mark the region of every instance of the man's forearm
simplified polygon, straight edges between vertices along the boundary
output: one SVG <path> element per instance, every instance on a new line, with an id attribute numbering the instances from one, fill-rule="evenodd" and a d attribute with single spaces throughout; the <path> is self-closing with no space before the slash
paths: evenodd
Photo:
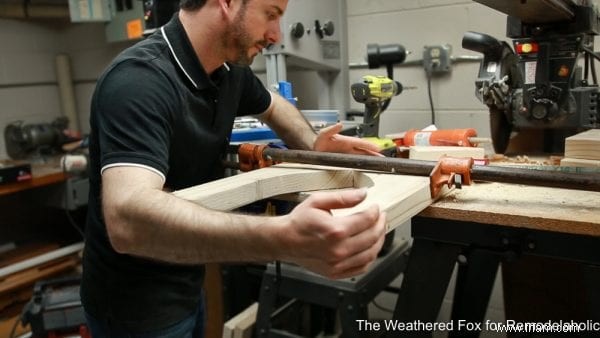
<path id="1" fill-rule="evenodd" d="M 195 264 L 211 262 L 254 261 L 266 261 L 274 259 L 277 242 L 273 240 L 276 218 L 227 213 L 210 210 L 167 193 L 147 188 L 132 195 L 137 197 L 118 207 L 118 217 L 108 217 L 108 221 L 116 222 L 108 226 L 119 227 L 121 231 L 112 241 L 115 248 L 119 252 L 167 262 L 183 264 Z M 106 214 L 114 211 L 105 211 Z"/>
<path id="2" fill-rule="evenodd" d="M 272 94 L 273 100 L 272 105 L 269 110 L 260 118 L 272 128 L 275 132 L 290 148 L 306 150 L 312 150 L 316 138 L 316 134 L 311 126 L 298 109 L 280 96 L 276 94 Z"/>
<path id="3" fill-rule="evenodd" d="M 179 264 L 198 264 L 210 262 L 239 262 L 281 260 L 295 263 L 332 278 L 342 278 L 364 272 L 368 265 L 376 256 L 383 242 L 385 230 L 385 217 L 375 205 L 362 211 L 342 217 L 334 217 L 329 210 L 351 208 L 366 198 L 366 190 L 360 189 L 315 193 L 299 204 L 288 214 L 274 217 L 241 215 L 210 210 L 161 190 L 163 185 L 162 178 L 153 171 L 133 166 L 120 166 L 106 169 L 102 174 L 103 180 L 102 198 L 103 214 L 109 238 L 113 247 L 117 252 Z"/>

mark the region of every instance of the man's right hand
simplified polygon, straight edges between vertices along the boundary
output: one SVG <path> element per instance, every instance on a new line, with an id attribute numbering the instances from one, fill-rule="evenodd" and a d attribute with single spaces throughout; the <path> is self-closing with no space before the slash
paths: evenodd
<path id="1" fill-rule="evenodd" d="M 285 225 L 281 234 L 283 249 L 286 254 L 285 260 L 298 264 L 314 272 L 333 279 L 350 277 L 365 272 L 370 264 L 376 259 L 385 239 L 385 223 L 386 215 L 380 211 L 377 205 L 371 206 L 363 211 L 346 216 L 334 217 L 329 210 L 353 207 L 365 199 L 366 195 L 366 189 L 353 189 L 335 192 L 322 192 L 313 194 L 296 207 L 290 214 L 283 216 Z"/>

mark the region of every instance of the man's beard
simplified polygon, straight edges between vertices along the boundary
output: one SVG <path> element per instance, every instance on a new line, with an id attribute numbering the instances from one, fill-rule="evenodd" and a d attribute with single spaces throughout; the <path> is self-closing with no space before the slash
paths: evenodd
<path id="1" fill-rule="evenodd" d="M 235 59 L 231 61 L 235 64 L 249 66 L 254 61 L 254 56 L 249 55 L 249 50 L 255 46 L 259 45 L 263 46 L 267 46 L 267 40 L 253 41 L 245 28 L 245 8 L 242 8 L 237 16 L 233 27 L 229 30 L 226 45 L 235 49 Z"/>

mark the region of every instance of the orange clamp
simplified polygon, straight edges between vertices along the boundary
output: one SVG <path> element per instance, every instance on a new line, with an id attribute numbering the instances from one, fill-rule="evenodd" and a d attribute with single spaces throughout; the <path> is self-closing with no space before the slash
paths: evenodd
<path id="1" fill-rule="evenodd" d="M 450 187 L 456 183 L 456 175 L 460 175 L 461 179 L 460 184 L 471 185 L 471 179 L 470 175 L 474 160 L 471 158 L 459 158 L 447 156 L 442 156 L 430 174 L 430 187 L 431 197 L 435 199 L 438 196 L 444 185 Z"/>
<path id="2" fill-rule="evenodd" d="M 273 160 L 265 160 L 263 157 L 263 152 L 267 145 L 263 144 L 256 144 L 244 143 L 239 146 L 238 151 L 240 170 L 245 172 L 246 171 L 267 167 L 273 164 Z"/>

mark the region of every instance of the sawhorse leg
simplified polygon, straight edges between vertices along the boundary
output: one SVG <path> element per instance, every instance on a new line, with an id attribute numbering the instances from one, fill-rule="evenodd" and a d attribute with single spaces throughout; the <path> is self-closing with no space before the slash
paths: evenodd
<path id="1" fill-rule="evenodd" d="M 340 319 L 341 325 L 344 329 L 341 335 L 342 338 L 353 338 L 366 337 L 365 332 L 359 331 L 357 326 L 358 320 L 368 319 L 368 310 L 366 305 L 361 305 L 358 299 L 354 299 L 347 302 L 343 302 L 340 307 L 339 312 Z"/>
<path id="2" fill-rule="evenodd" d="M 500 257 L 499 253 L 487 250 L 475 249 L 468 253 L 460 256 L 452 310 L 452 321 L 454 324 L 454 330 L 449 333 L 449 337 L 478 337 L 483 329 L 483 322 L 500 261 Z M 459 323 L 466 324 L 461 326 Z"/>
<path id="3" fill-rule="evenodd" d="M 588 304 L 588 310 L 590 315 L 590 319 L 596 322 L 600 322 L 600 266 L 586 264 L 583 268 L 583 272 L 585 281 L 586 293 L 588 296 L 589 303 Z"/>
<path id="4" fill-rule="evenodd" d="M 271 326 L 271 314 L 276 310 L 277 292 L 277 282 L 275 278 L 266 274 L 263 275 L 260 293 L 260 301 L 257 313 L 257 320 L 255 329 L 256 337 L 263 338 L 268 337 Z"/>
<path id="5" fill-rule="evenodd" d="M 404 322 L 413 322 L 418 320 L 425 323 L 432 323 L 436 320 L 454 268 L 457 256 L 461 250 L 461 246 L 442 243 L 436 243 L 432 241 L 416 238 L 413 243 L 394 313 L 393 321 Z M 419 330 L 415 331 L 391 331 L 387 333 L 387 337 L 394 337 L 407 336 L 411 337 L 422 336 L 431 336 L 431 332 Z"/>

